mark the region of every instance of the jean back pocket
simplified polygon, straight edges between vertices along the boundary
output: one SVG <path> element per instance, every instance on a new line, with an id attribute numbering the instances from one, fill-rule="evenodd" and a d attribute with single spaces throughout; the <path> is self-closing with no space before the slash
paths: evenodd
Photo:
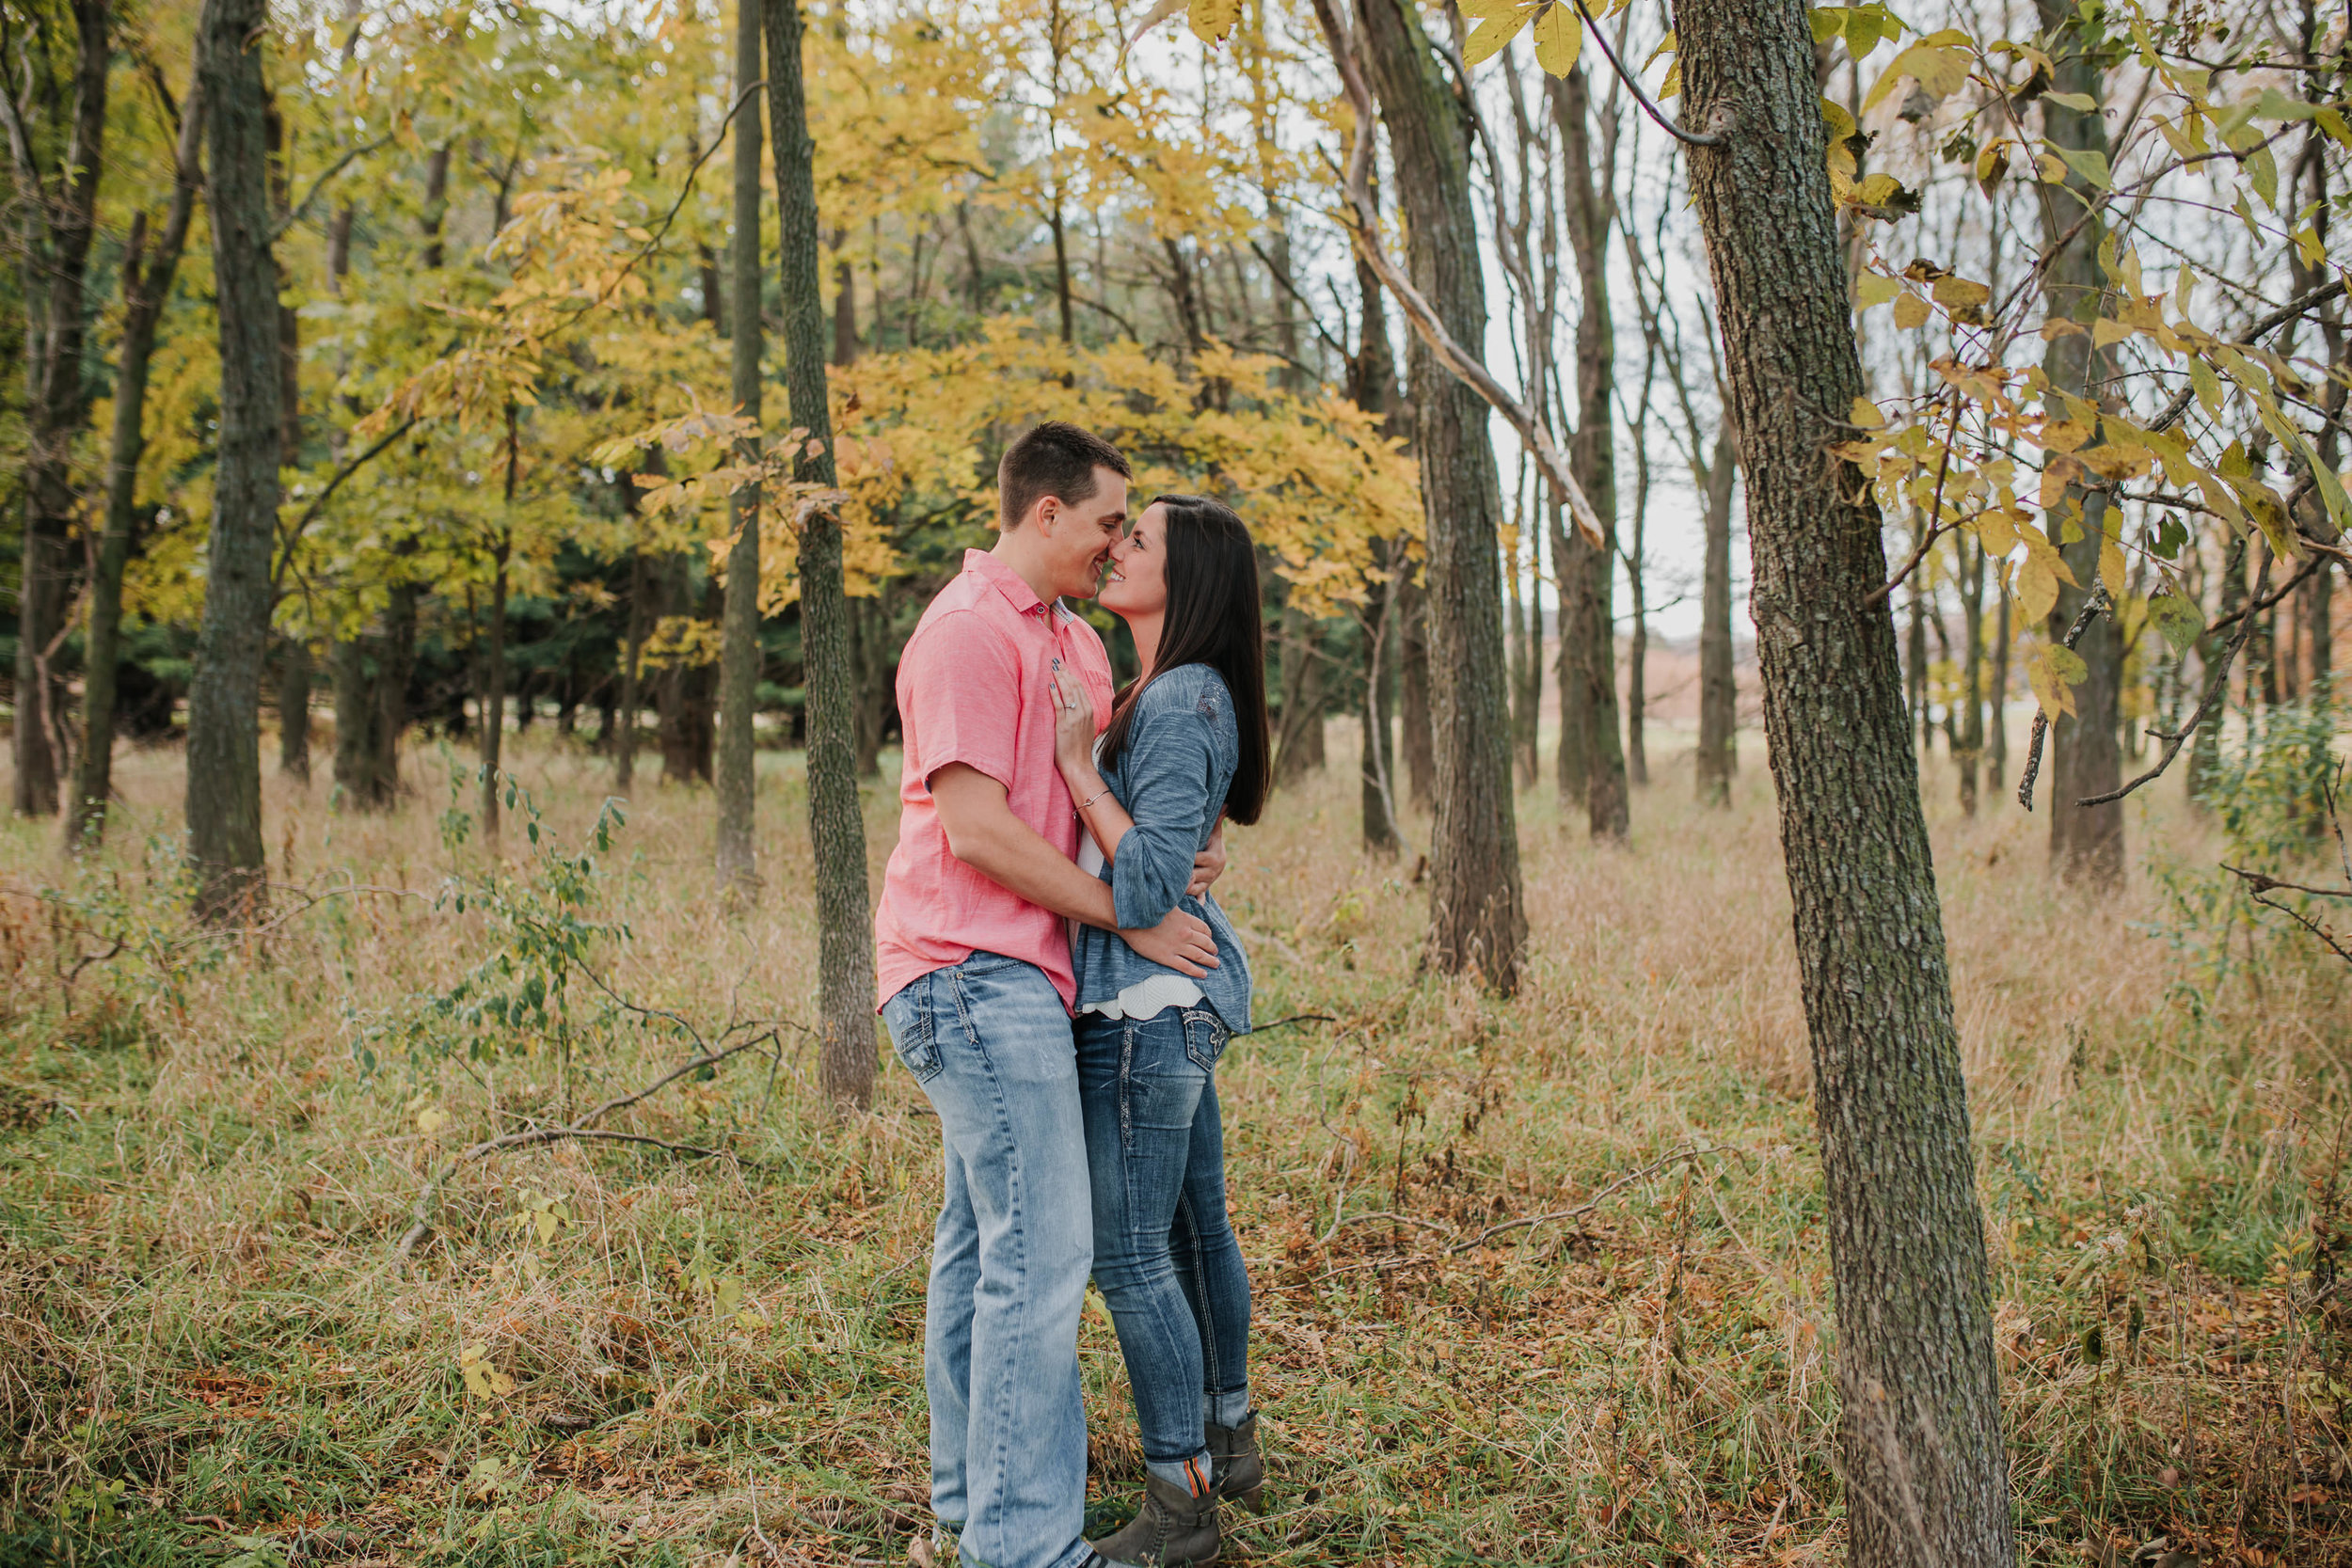
<path id="1" fill-rule="evenodd" d="M 943 1062 L 936 1033 L 932 984 L 936 974 L 927 974 L 911 982 L 883 1005 L 882 1014 L 891 1035 L 896 1055 L 919 1082 L 928 1083 L 942 1071 Z"/>
<path id="2" fill-rule="evenodd" d="M 1204 1007 L 1184 1009 L 1183 1020 L 1187 1054 L 1204 1071 L 1213 1071 L 1230 1037 L 1230 1031 L 1214 1010 Z"/>

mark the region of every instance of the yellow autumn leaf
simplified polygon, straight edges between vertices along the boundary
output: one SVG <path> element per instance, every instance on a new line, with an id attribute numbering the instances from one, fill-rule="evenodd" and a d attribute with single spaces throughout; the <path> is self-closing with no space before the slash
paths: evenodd
<path id="1" fill-rule="evenodd" d="M 1496 55 L 1536 18 L 1534 8 L 1505 4 L 1497 4 L 1481 9 L 1477 16 L 1476 24 L 1464 43 L 1463 57 L 1466 65 L 1474 66 Z"/>
<path id="2" fill-rule="evenodd" d="M 2093 427 L 2088 420 L 2069 418 L 2044 420 L 2039 435 L 2039 443 L 2047 451 L 2058 452 L 2072 452 L 2080 449 L 2091 436 Z"/>
<path id="3" fill-rule="evenodd" d="M 1895 325 L 1899 329 L 1909 330 L 1923 325 L 1932 313 L 1926 299 L 1906 291 L 1896 300 L 1893 312 Z"/>
<path id="4" fill-rule="evenodd" d="M 418 1131 L 427 1136 L 433 1136 L 451 1120 L 449 1113 L 437 1107 L 428 1107 L 419 1112 L 416 1120 Z"/>
<path id="5" fill-rule="evenodd" d="M 1241 0 L 1190 0 L 1187 14 L 1188 25 L 1195 36 L 1206 42 L 1219 42 L 1230 34 L 1239 22 L 1242 8 Z"/>
<path id="6" fill-rule="evenodd" d="M 2112 598 L 2120 603 L 2127 592 L 2127 567 L 2125 559 L 2118 542 L 2110 535 L 2102 535 L 2100 548 L 2099 578 Z"/>
<path id="7" fill-rule="evenodd" d="M 2134 334 L 2133 328 L 2126 324 L 2109 317 L 2101 317 L 2093 325 L 2091 332 L 2095 348 L 2104 349 L 2129 340 Z"/>
<path id="8" fill-rule="evenodd" d="M 1899 280 L 1875 272 L 1865 270 L 1855 278 L 1854 298 L 1857 309 L 1866 310 L 1895 298 L 1902 292 Z"/>
<path id="9" fill-rule="evenodd" d="M 1870 399 L 1856 396 L 1850 408 L 1850 421 L 1859 429 L 1875 430 L 1883 428 L 1888 422 L 1883 412 Z"/>
<path id="10" fill-rule="evenodd" d="M 1952 274 L 1936 278 L 1931 288 L 1935 303 L 1955 313 L 1982 306 L 1990 299 L 1990 290 L 1987 285 L 1970 280 Z"/>
<path id="11" fill-rule="evenodd" d="M 1554 2 L 1534 23 L 1534 44 L 1536 62 L 1541 69 L 1553 77 L 1565 78 L 1574 70 L 1581 54 L 1582 32 L 1581 20 L 1571 5 Z"/>
<path id="12" fill-rule="evenodd" d="M 2047 616 L 2057 600 L 2058 587 L 2055 575 L 2040 553 L 2029 554 L 2020 568 L 2017 578 L 2017 592 L 2021 606 L 2030 618 L 2038 620 Z"/>

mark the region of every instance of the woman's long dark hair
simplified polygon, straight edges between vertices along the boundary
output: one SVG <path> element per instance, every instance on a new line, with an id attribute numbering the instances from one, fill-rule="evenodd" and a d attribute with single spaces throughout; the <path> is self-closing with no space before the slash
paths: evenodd
<path id="1" fill-rule="evenodd" d="M 1192 663 L 1207 664 L 1219 673 L 1234 703 L 1241 755 L 1224 804 L 1225 816 L 1244 825 L 1257 821 L 1271 787 L 1270 741 L 1266 703 L 1259 579 L 1255 548 L 1245 525 L 1232 510 L 1216 500 L 1190 495 L 1160 495 L 1151 503 L 1166 508 L 1164 572 L 1168 597 L 1152 676 Z M 1106 765 L 1123 752 L 1136 702 L 1146 682 L 1138 679 L 1120 693 L 1102 740 L 1102 758 Z"/>

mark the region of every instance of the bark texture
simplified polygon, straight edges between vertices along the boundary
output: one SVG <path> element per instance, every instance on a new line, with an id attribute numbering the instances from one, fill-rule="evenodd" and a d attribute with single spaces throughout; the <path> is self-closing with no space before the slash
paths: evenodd
<path id="1" fill-rule="evenodd" d="M 2089 673 L 2074 692 L 2076 714 L 2057 716 L 2050 730 L 2048 787 L 2051 870 L 2064 881 L 2105 890 L 2120 889 L 2126 870 L 2123 802 L 2081 808 L 2076 800 L 2115 790 L 2121 783 L 2120 730 L 2124 643 L 2115 618 L 2104 613 L 2094 618 L 2074 648 Z M 2063 638 L 2097 579 L 2103 530 L 2114 526 L 2105 491 L 2068 485 L 2065 509 L 2080 509 L 2079 539 L 2061 547 L 2076 585 L 2062 584 L 2044 632 L 2054 641 Z M 2052 41 L 2056 91 L 2104 99 L 2103 72 L 2091 52 L 2104 42 L 2065 0 L 2037 0 L 2042 26 Z M 2043 277 L 2049 313 L 2076 317 L 2099 300 L 2104 286 L 2096 256 L 2106 227 L 2094 219 L 2057 252 Z M 2097 403 L 2114 368 L 2112 353 L 2097 349 L 2089 334 L 2057 338 L 2049 343 L 2043 368 L 2053 386 Z M 2060 148 L 2107 152 L 2106 124 L 2098 106 L 2079 111 L 2046 97 L 2042 106 L 2044 132 Z M 2045 245 L 2055 244 L 2082 217 L 2082 200 L 2054 192 L 2044 197 Z M 2097 194 L 2080 173 L 2070 172 L 2064 189 L 2087 199 Z"/>
<path id="2" fill-rule="evenodd" d="M 1512 789 L 1507 680 L 1498 546 L 1502 505 L 1485 401 L 1443 369 L 1416 334 L 1407 360 L 1427 541 L 1428 668 L 1434 757 L 1429 958 L 1442 972 L 1477 974 L 1500 992 L 1515 991 L 1526 931 Z M 1399 0 L 1361 0 L 1359 15 L 1364 55 L 1397 166 L 1414 171 L 1398 191 L 1408 227 L 1408 273 L 1457 342 L 1484 341 L 1486 305 L 1470 187 L 1468 130 L 1414 9 Z"/>
<path id="3" fill-rule="evenodd" d="M 69 545 L 78 500 L 71 474 L 71 445 L 85 420 L 90 394 L 82 368 L 87 332 L 87 284 L 103 150 L 111 13 L 109 0 L 74 0 L 72 8 L 76 31 L 72 88 L 64 141 L 54 166 L 44 167 L 24 127 L 13 121 L 9 139 L 17 184 L 10 198 L 24 214 L 26 388 L 24 537 L 19 594 L 13 739 L 13 805 L 19 815 L 48 816 L 58 810 L 64 729 L 55 709 L 65 689 L 51 662 L 63 639 L 72 572 Z M 21 62 L 29 76 L 31 50 Z"/>
<path id="4" fill-rule="evenodd" d="M 1576 531 L 1565 531 L 1565 550 L 1554 555 L 1563 589 L 1560 687 L 1562 706 L 1561 781 L 1564 805 L 1584 804 L 1592 836 L 1620 843 L 1629 834 L 1627 768 L 1615 680 L 1613 593 L 1617 537 L 1613 420 L 1613 325 L 1610 304 L 1607 253 L 1614 209 L 1611 177 L 1613 156 L 1595 147 L 1590 127 L 1591 108 L 1584 72 L 1581 67 L 1565 79 L 1547 78 L 1553 113 L 1562 136 L 1566 192 L 1564 214 L 1580 284 L 1581 307 L 1577 328 L 1577 424 L 1569 444 L 1569 464 L 1605 529 L 1603 543 L 1596 546 Z"/>
<path id="5" fill-rule="evenodd" d="M 819 934 L 820 1088 L 831 1100 L 863 1106 L 870 1102 L 876 1066 L 874 983 L 864 825 L 856 780 L 854 648 L 842 575 L 842 537 L 838 518 L 828 509 L 814 513 L 803 528 L 799 558 L 806 689 L 808 789 Z M 792 423 L 807 430 L 818 451 L 800 464 L 801 480 L 831 486 L 836 478 L 829 414 L 812 144 L 807 125 L 801 42 L 803 23 L 796 0 L 767 0 L 767 36 L 771 124 L 780 215 L 780 279 L 787 389 Z"/>
<path id="6" fill-rule="evenodd" d="M 1675 7 L 1688 124 L 1724 138 L 1689 160 L 1721 316 L 1745 475 L 1769 755 L 1776 787 L 1823 1151 L 1828 1230 L 1839 1319 L 1840 1456 L 1856 1567 L 2007 1568 L 2014 1560 L 1986 1259 L 1940 911 L 1905 717 L 1890 609 L 1871 594 L 1887 574 L 1880 514 L 1851 464 L 1828 459 L 1836 416 L 1864 387 L 1826 170 L 1810 31 L 1801 0 L 1683 0 Z"/>
<path id="7" fill-rule="evenodd" d="M 278 304 L 268 182 L 267 102 L 260 52 L 268 35 L 265 0 L 205 0 L 198 26 L 199 91 L 204 101 L 221 374 L 214 512 L 208 543 L 206 597 L 189 691 L 185 813 L 200 911 L 212 919 L 233 918 L 258 898 L 263 869 L 260 782 L 259 710 L 272 598 L 269 567 L 279 498 L 278 466 L 283 445 Z"/>
<path id="8" fill-rule="evenodd" d="M 732 540 L 727 558 L 723 617 L 715 778 L 717 807 L 715 870 L 723 888 L 748 893 L 758 881 L 754 842 L 755 801 L 754 717 L 760 665 L 760 494 L 749 488 L 730 498 Z M 757 421 L 761 416 L 760 222 L 762 135 L 757 109 L 749 107 L 734 120 L 733 233 L 730 247 L 732 393 L 739 414 Z M 736 80 L 739 93 L 761 79 L 763 0 L 737 0 Z M 756 463 L 762 438 L 756 436 L 740 444 L 739 462 Z"/>
<path id="9" fill-rule="evenodd" d="M 1696 785 L 1698 798 L 1703 803 L 1727 808 L 1736 769 L 1737 695 L 1732 623 L 1731 543 L 1737 452 L 1730 415 L 1726 409 L 1705 476 L 1704 549 Z"/>

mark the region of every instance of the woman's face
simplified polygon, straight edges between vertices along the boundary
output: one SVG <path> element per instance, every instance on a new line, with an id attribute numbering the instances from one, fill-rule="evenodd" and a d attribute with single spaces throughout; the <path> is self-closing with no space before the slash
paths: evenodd
<path id="1" fill-rule="evenodd" d="M 1156 502 L 1146 509 L 1126 537 L 1111 547 L 1109 563 L 1097 602 L 1124 619 L 1165 611 L 1168 595 L 1166 563 L 1167 508 Z"/>

